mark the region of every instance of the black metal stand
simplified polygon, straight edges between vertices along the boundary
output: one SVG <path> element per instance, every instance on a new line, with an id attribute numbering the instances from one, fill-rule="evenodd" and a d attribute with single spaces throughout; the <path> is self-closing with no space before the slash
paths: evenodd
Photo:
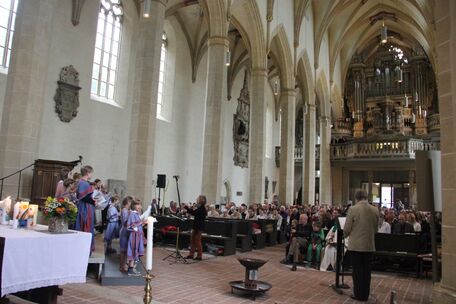
<path id="1" fill-rule="evenodd" d="M 179 186 L 178 181 L 179 177 L 178 175 L 174 175 L 176 176 L 172 176 L 175 178 L 177 190 L 178 199 L 179 207 L 179 211 L 180 213 L 182 209 L 181 206 L 181 202 L 180 197 Z"/>
<path id="2" fill-rule="evenodd" d="M 161 192 L 161 188 L 159 188 L 159 191 L 157 205 L 158 203 L 157 208 L 157 214 L 160 214 L 160 208 Z"/>
<path id="3" fill-rule="evenodd" d="M 341 229 L 337 229 L 336 255 L 335 278 L 335 284 L 330 285 L 338 294 L 342 295 L 343 293 L 342 289 L 349 289 L 350 287 L 346 284 L 344 282 L 344 276 L 347 275 L 351 275 L 351 273 L 348 273 L 344 272 L 343 265 L 344 251 L 343 230 Z"/>
<path id="4" fill-rule="evenodd" d="M 176 244 L 175 251 L 174 251 L 163 259 L 164 260 L 173 259 L 170 263 L 170 264 L 181 263 L 185 264 L 189 264 L 189 262 L 184 258 L 180 252 L 179 247 L 180 227 L 177 227 L 176 242 Z"/>

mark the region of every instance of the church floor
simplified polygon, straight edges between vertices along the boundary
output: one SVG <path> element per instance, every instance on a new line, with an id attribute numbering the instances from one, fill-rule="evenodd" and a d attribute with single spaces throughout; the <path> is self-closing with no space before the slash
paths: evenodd
<path id="1" fill-rule="evenodd" d="M 231 294 L 228 281 L 243 279 L 244 269 L 239 263 L 234 256 L 222 257 L 214 257 L 189 265 L 176 264 L 172 265 L 162 259 L 170 252 L 165 248 L 157 246 L 154 250 L 154 272 L 155 278 L 152 282 L 153 303 L 254 303 L 247 298 Z M 238 256 L 251 257 L 269 260 L 259 271 L 259 279 L 273 284 L 272 289 L 263 296 L 256 298 L 257 303 L 355 303 L 349 296 L 352 290 L 345 290 L 345 295 L 337 295 L 329 286 L 334 280 L 334 272 L 321 272 L 311 269 L 300 268 L 295 272 L 291 272 L 288 267 L 279 263 L 283 256 L 284 249 L 282 245 L 242 254 Z M 373 278 L 369 303 L 389 303 L 389 295 L 392 289 L 397 292 L 396 303 L 431 303 L 432 285 L 430 280 L 419 279 L 392 274 L 374 273 Z M 68 284 L 63 287 L 63 296 L 59 296 L 59 303 L 75 304 L 86 303 L 142 303 L 143 286 L 123 286 L 101 287 L 95 279 L 88 279 L 87 284 Z M 351 286 L 351 279 L 347 278 L 346 282 Z"/>

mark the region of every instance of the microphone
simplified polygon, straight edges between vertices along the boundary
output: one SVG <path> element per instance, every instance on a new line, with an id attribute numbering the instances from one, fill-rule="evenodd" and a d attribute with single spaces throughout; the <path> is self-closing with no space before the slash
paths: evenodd
<path id="1" fill-rule="evenodd" d="M 176 179 L 176 180 L 179 179 L 179 175 L 175 175 L 172 177 Z"/>

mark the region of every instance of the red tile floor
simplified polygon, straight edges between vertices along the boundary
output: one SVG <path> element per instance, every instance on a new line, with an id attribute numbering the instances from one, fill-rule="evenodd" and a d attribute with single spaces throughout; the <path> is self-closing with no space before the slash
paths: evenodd
<path id="1" fill-rule="evenodd" d="M 249 298 L 231 294 L 228 281 L 243 279 L 244 269 L 236 259 L 237 256 L 219 257 L 212 257 L 190 265 L 176 264 L 172 265 L 168 262 L 161 260 L 170 252 L 165 248 L 157 246 L 154 250 L 154 278 L 152 284 L 153 303 L 252 303 Z M 259 303 L 356 303 L 349 296 L 352 290 L 345 290 L 345 295 L 338 295 L 329 287 L 333 282 L 335 276 L 333 272 L 320 272 L 312 269 L 300 268 L 295 272 L 291 272 L 288 267 L 279 263 L 283 256 L 285 248 L 281 245 L 256 251 L 239 254 L 239 256 L 259 258 L 269 260 L 259 271 L 259 279 L 270 283 L 274 286 L 270 291 L 255 300 Z M 372 279 L 370 303 L 389 303 L 391 290 L 397 291 L 396 303 L 431 303 L 432 285 L 430 280 L 419 279 L 395 274 L 374 273 Z M 88 279 L 87 284 L 68 284 L 63 287 L 63 296 L 59 296 L 59 303 L 77 304 L 84 303 L 141 303 L 144 292 L 142 286 L 123 286 L 101 287 L 95 279 Z M 351 285 L 351 279 L 347 278 L 345 282 Z"/>

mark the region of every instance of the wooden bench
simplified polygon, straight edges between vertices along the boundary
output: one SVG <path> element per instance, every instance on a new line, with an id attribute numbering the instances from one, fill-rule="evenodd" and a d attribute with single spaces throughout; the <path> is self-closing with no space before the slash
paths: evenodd
<path id="1" fill-rule="evenodd" d="M 252 221 L 238 219 L 224 218 L 208 218 L 208 220 L 217 221 L 222 221 L 231 222 L 236 225 L 236 248 L 239 248 L 241 252 L 251 251 L 253 247 L 252 225 Z"/>
<path id="2" fill-rule="evenodd" d="M 224 251 L 224 255 L 231 255 L 236 253 L 236 224 L 232 222 L 215 219 L 205 221 L 206 228 L 205 231 L 202 235 L 202 241 L 203 245 L 210 242 L 223 247 Z M 164 243 L 169 243 L 174 244 L 176 240 L 177 231 L 169 231 L 164 235 L 161 231 L 162 228 L 168 226 L 175 226 L 179 225 L 179 220 L 173 217 L 159 216 L 155 225 L 157 234 L 161 236 Z M 180 249 L 187 248 L 190 242 L 191 232 L 191 228 L 193 223 L 193 219 L 186 219 L 181 225 L 179 240 Z"/>
<path id="3" fill-rule="evenodd" d="M 420 270 L 419 268 L 420 264 L 418 255 L 420 254 L 420 236 L 415 234 L 394 234 L 376 233 L 375 238 L 375 242 L 376 250 L 374 254 L 374 266 L 378 266 L 375 268 L 387 268 L 395 266 L 393 263 L 388 263 L 388 261 L 393 262 L 399 262 L 399 271 L 404 271 L 403 262 L 407 260 L 415 262 L 414 269 L 418 278 Z"/>
<path id="4" fill-rule="evenodd" d="M 265 244 L 268 246 L 273 246 L 277 244 L 277 220 L 269 219 L 258 219 L 257 222 L 260 226 L 260 228 L 265 237 Z"/>

